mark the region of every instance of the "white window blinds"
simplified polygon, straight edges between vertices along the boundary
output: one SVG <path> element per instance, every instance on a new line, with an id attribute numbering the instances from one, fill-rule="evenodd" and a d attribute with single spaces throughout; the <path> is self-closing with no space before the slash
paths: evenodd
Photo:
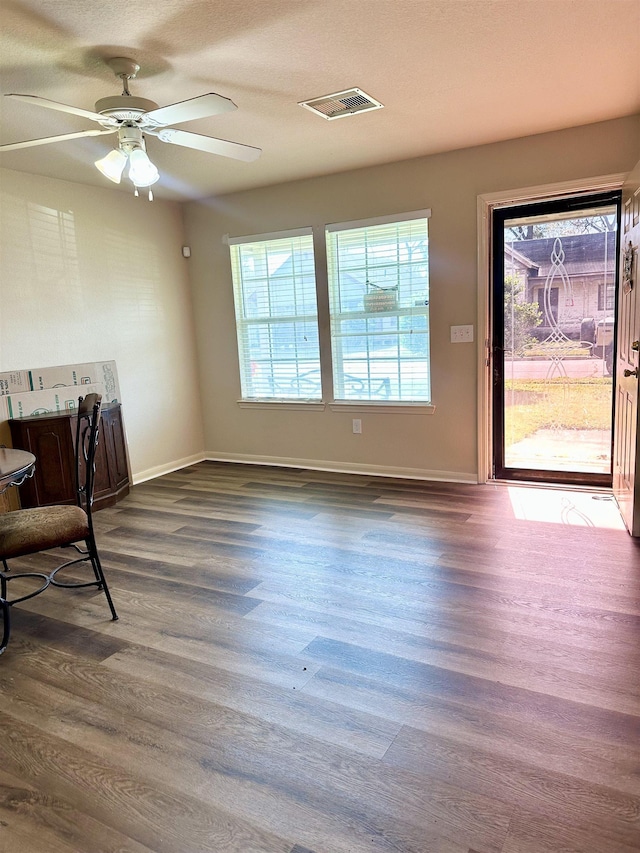
<path id="1" fill-rule="evenodd" d="M 396 401 L 408 402 L 429 401 L 431 396 L 429 362 L 429 299 L 428 210 L 358 223 L 344 223 L 326 228 L 334 389 L 335 400 Z"/>
<path id="2" fill-rule="evenodd" d="M 282 234 L 229 240 L 232 267 L 242 394 L 243 399 L 321 400 L 321 394 L 315 268 L 311 228 Z"/>

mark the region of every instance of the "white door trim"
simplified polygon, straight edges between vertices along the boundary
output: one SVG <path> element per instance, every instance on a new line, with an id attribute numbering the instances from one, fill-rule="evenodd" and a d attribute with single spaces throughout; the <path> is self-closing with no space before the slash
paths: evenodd
<path id="1" fill-rule="evenodd" d="M 545 200 L 549 200 L 582 193 L 604 192 L 610 190 L 621 189 L 627 176 L 627 172 L 604 176 L 484 194 L 477 196 L 477 292 L 478 296 L 477 315 L 477 361 L 478 365 L 477 380 L 477 435 L 478 483 L 487 483 L 491 478 L 492 446 L 491 354 L 490 350 L 491 332 L 490 324 L 491 252 L 491 213 L 496 208 Z"/>

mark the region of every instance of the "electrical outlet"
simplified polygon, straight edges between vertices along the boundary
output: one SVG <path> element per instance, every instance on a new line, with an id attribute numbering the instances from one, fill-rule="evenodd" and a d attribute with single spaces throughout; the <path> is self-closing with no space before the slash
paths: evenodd
<path id="1" fill-rule="evenodd" d="M 451 342 L 454 343 L 469 342 L 473 342 L 474 338 L 474 329 L 473 325 L 458 325 L 450 327 Z"/>
<path id="2" fill-rule="evenodd" d="M 362 423 L 361 419 L 352 419 L 352 432 L 355 434 L 361 434 L 362 432 Z"/>

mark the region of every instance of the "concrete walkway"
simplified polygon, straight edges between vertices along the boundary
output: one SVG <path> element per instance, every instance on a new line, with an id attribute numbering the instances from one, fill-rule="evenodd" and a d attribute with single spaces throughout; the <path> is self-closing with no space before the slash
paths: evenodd
<path id="1" fill-rule="evenodd" d="M 508 467 L 516 467 L 565 471 L 600 473 L 609 473 L 611 464 L 611 433 L 607 430 L 562 430 L 542 429 L 511 446 L 507 445 L 505 449 L 505 462 Z"/>

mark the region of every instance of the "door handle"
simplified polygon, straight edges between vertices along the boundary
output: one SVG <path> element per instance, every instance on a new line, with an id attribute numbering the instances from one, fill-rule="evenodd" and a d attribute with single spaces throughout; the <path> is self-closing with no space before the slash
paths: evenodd
<path id="1" fill-rule="evenodd" d="M 638 368 L 636 368 L 632 370 L 626 369 L 624 369 L 623 373 L 625 377 L 629 377 L 633 376 L 638 377 Z"/>
<path id="2" fill-rule="evenodd" d="M 631 345 L 631 349 L 634 351 L 640 351 L 640 340 L 635 340 Z"/>

